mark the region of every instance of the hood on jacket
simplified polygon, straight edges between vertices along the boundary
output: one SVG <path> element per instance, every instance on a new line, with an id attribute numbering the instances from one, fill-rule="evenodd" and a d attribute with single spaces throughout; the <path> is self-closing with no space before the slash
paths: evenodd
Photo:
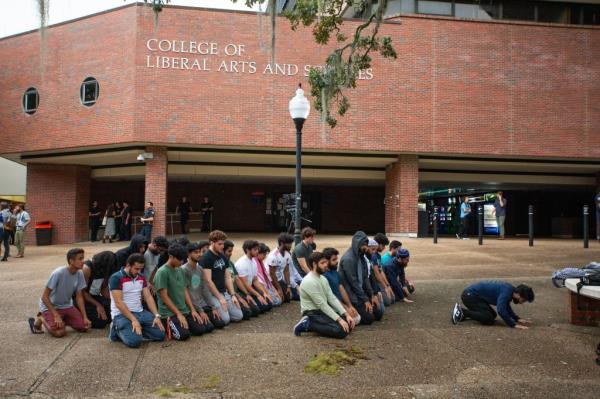
<path id="1" fill-rule="evenodd" d="M 360 253 L 360 247 L 365 244 L 368 244 L 368 236 L 362 231 L 356 231 L 352 238 L 352 242 L 351 246 L 352 252 L 356 258 L 357 259 L 359 259 Z"/>
<path id="2" fill-rule="evenodd" d="M 129 254 L 138 253 L 139 253 L 139 248 L 143 243 L 146 247 L 147 245 L 146 239 L 143 235 L 137 234 L 136 234 L 132 237 L 128 250 Z"/>

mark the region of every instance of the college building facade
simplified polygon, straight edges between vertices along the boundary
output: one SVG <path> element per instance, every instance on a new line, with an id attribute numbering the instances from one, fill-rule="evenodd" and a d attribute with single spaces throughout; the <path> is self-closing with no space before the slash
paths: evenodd
<path id="1" fill-rule="evenodd" d="M 153 201 L 157 214 L 153 234 L 170 233 L 167 216 L 185 194 L 196 209 L 204 195 L 215 205 L 214 226 L 230 231 L 280 231 L 284 226 L 284 194 L 294 192 L 295 128 L 288 112 L 288 102 L 300 82 L 308 93 L 308 68 L 322 64 L 332 47 L 316 46 L 310 30 L 291 31 L 287 19 L 277 19 L 275 64 L 271 63 L 269 19 L 252 13 L 169 6 L 164 8 L 155 24 L 152 8 L 136 3 L 46 28 L 0 39 L 0 128 L 3 140 L 0 155 L 27 165 L 27 207 L 35 222 L 49 220 L 54 224 L 53 243 L 79 242 L 88 238 L 88 209 L 93 199 L 103 207 L 110 201 L 127 199 L 138 212 L 146 201 Z M 585 203 L 600 185 L 600 27 L 523 21 L 469 20 L 418 14 L 387 19 L 381 34 L 391 36 L 399 57 L 396 61 L 374 57 L 372 68 L 361 73 L 357 89 L 348 91 L 351 108 L 334 129 L 323 124 L 314 109 L 303 128 L 303 208 L 319 232 L 384 231 L 391 235 L 416 235 L 419 229 L 419 201 L 426 202 L 424 193 L 512 189 L 515 220 L 534 196 L 556 218 L 565 213 L 557 202 Z M 361 21 L 348 20 L 345 24 L 350 30 Z"/>

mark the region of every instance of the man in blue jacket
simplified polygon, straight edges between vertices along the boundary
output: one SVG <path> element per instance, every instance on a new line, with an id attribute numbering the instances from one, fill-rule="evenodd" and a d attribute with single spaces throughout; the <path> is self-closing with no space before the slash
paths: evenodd
<path id="1" fill-rule="evenodd" d="M 414 287 L 406 278 L 405 270 L 408 265 L 410 258 L 410 254 L 408 250 L 403 248 L 399 248 L 396 253 L 396 257 L 390 262 L 386 262 L 383 268 L 387 278 L 391 286 L 397 301 L 402 301 L 406 303 L 410 303 L 415 302 L 409 298 L 410 294 L 414 291 Z"/>
<path id="2" fill-rule="evenodd" d="M 516 304 L 521 304 L 534 301 L 534 292 L 529 286 L 522 284 L 516 287 L 507 282 L 499 281 L 482 281 L 466 288 L 462 293 L 461 298 L 466 308 L 461 308 L 458 302 L 455 304 L 452 312 L 452 321 L 455 325 L 467 319 L 472 319 L 477 321 L 484 325 L 493 325 L 497 315 L 498 314 L 510 328 L 528 329 L 527 325 L 532 323 L 528 320 L 522 319 L 514 313 L 510 305 L 511 301 Z M 495 312 L 491 306 L 497 307 Z"/>

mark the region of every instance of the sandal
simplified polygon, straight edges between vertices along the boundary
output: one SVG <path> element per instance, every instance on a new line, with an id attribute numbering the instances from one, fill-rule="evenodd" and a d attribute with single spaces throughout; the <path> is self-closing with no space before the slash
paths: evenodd
<path id="1" fill-rule="evenodd" d="M 35 319 L 33 318 L 29 318 L 28 321 L 29 327 L 32 334 L 42 334 L 45 333 L 41 330 L 37 330 L 35 327 Z"/>

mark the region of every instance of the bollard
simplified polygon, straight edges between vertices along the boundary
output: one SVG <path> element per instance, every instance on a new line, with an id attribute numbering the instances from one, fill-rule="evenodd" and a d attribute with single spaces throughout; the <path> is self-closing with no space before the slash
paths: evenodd
<path id="1" fill-rule="evenodd" d="M 483 206 L 479 206 L 478 209 L 478 241 L 479 245 L 483 245 L 483 226 L 484 228 L 483 219 Z"/>
<path id="2" fill-rule="evenodd" d="M 583 208 L 583 241 L 584 249 L 590 248 L 589 247 L 589 209 L 588 205 L 584 205 Z"/>
<path id="3" fill-rule="evenodd" d="M 436 206 L 434 207 L 433 220 L 433 243 L 436 244 L 437 244 L 438 240 L 438 207 Z"/>
<path id="4" fill-rule="evenodd" d="M 529 205 L 528 209 L 529 227 L 529 246 L 532 247 L 534 246 L 534 228 L 533 223 L 534 209 L 533 205 Z"/>

